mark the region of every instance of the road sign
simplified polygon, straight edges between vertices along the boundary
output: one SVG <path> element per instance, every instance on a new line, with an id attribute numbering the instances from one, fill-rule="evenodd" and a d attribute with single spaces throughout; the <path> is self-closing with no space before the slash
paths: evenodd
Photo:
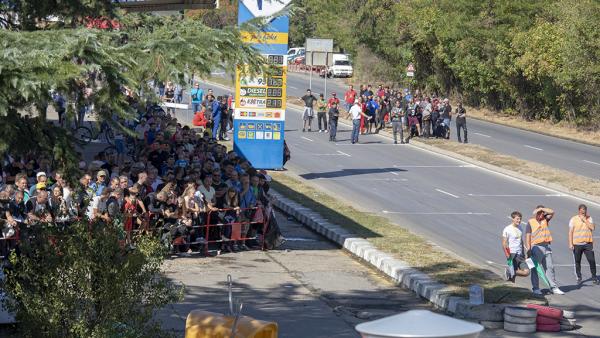
<path id="1" fill-rule="evenodd" d="M 250 161 L 254 167 L 261 169 L 278 169 L 283 167 L 284 134 L 286 98 L 287 67 L 286 58 L 288 46 L 289 17 L 285 16 L 279 16 L 274 19 L 260 32 L 241 32 L 242 40 L 246 43 L 250 44 L 265 57 L 265 62 L 273 67 L 273 73 L 249 75 L 245 65 L 238 65 L 236 72 L 235 111 L 234 112 L 234 150 L 239 154 Z M 260 17 L 271 17 L 286 6 L 291 0 L 266 1 L 260 0 L 239 0 L 238 24 Z"/>
<path id="2" fill-rule="evenodd" d="M 306 45 L 305 43 L 306 52 L 322 52 L 329 53 L 333 52 L 333 39 L 323 39 L 310 38 L 306 39 Z"/>

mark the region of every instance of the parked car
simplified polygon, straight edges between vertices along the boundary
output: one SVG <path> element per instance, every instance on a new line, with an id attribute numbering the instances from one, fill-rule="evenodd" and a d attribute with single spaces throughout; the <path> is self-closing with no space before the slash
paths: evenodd
<path id="1" fill-rule="evenodd" d="M 303 47 L 295 47 L 289 49 L 287 55 L 287 62 L 289 63 L 293 63 L 294 59 L 298 56 L 306 54 L 305 53 L 305 48 Z"/>

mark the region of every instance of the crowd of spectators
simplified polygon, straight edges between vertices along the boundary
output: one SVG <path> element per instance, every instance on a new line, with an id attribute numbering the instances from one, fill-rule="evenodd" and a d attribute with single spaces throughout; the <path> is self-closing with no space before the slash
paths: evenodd
<path id="1" fill-rule="evenodd" d="M 133 137 L 125 139 L 138 149 L 136 158 L 114 156 L 100 152 L 90 163 L 80 162 L 81 176 L 71 179 L 53 167 L 50 158 L 33 154 L 14 154 L 7 152 L 0 157 L 0 220 L 2 257 L 16 248 L 29 229 L 45 223 L 67 227 L 74 221 L 88 221 L 117 222 L 123 226 L 124 245 L 135 247 L 136 236 L 150 234 L 157 237 L 175 253 L 200 252 L 204 254 L 241 251 L 256 248 L 268 249 L 278 246 L 282 241 L 272 207 L 269 192 L 270 176 L 264 171 L 253 168 L 250 162 L 218 142 L 218 136 L 209 129 L 194 129 L 180 124 L 176 119 L 154 107 L 142 113 L 133 121 L 126 121 Z"/>

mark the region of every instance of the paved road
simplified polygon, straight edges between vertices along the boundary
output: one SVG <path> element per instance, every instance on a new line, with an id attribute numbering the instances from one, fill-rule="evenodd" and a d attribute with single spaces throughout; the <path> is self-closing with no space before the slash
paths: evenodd
<path id="1" fill-rule="evenodd" d="M 286 117 L 286 139 L 293 155 L 287 168 L 320 188 L 374 213 L 385 216 L 396 223 L 424 236 L 439 245 L 480 266 L 486 267 L 501 275 L 503 268 L 503 255 L 500 244 L 501 231 L 509 222 L 509 214 L 516 209 L 522 211 L 526 218 L 538 204 L 543 204 L 556 210 L 557 214 L 552 222 L 554 242 L 554 260 L 557 267 L 557 279 L 567 292 L 566 296 L 549 296 L 550 303 L 578 310 L 578 319 L 585 324 L 583 331 L 588 334 L 600 332 L 600 323 L 596 320 L 600 314 L 600 287 L 593 286 L 588 282 L 580 288 L 575 285 L 572 261 L 572 256 L 567 247 L 567 222 L 576 212 L 580 200 L 540 187 L 497 174 L 475 166 L 413 147 L 409 145 L 393 145 L 390 139 L 376 135 L 361 136 L 359 145 L 350 144 L 350 130 L 346 127 L 340 127 L 337 143 L 328 142 L 328 134 L 315 132 L 301 133 L 301 112 L 295 109 L 288 109 Z M 588 203 L 590 214 L 600 219 L 600 205 Z M 521 279 L 519 285 L 530 288 L 529 280 Z M 583 270 L 584 276 L 589 276 L 589 269 L 584 262 Z M 600 240 L 600 232 L 594 237 Z"/>
<path id="2" fill-rule="evenodd" d="M 580 175 L 600 179 L 600 147 L 593 146 L 548 136 L 474 119 L 468 119 L 469 142 L 487 147 L 498 152 L 524 159 L 549 165 L 561 169 L 567 170 Z M 289 73 L 288 80 L 288 95 L 300 96 L 304 95 L 309 85 L 309 76 L 302 73 Z M 327 92 L 337 91 L 339 97 L 343 99 L 343 94 L 347 88 L 339 79 L 328 79 L 327 84 Z M 324 93 L 324 79 L 313 76 L 312 88 L 314 93 Z M 456 128 L 452 122 L 452 138 L 456 135 Z"/>

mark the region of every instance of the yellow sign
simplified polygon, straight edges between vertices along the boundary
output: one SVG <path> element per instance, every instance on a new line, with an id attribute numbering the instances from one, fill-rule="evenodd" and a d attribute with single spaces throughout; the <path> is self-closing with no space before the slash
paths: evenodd
<path id="1" fill-rule="evenodd" d="M 241 37 L 242 41 L 246 43 L 257 44 L 288 44 L 288 33 L 272 32 L 251 32 L 241 31 Z"/>
<path id="2" fill-rule="evenodd" d="M 242 69 L 236 68 L 236 84 L 235 107 L 239 109 L 251 110 L 256 109 L 286 110 L 286 100 L 287 66 L 281 67 L 277 67 L 278 71 L 274 75 L 266 76 L 264 84 L 261 88 L 264 88 L 264 92 L 258 90 L 254 88 L 250 88 L 241 84 L 245 78 L 242 74 Z M 275 116 L 264 116 L 268 118 Z"/>
<path id="3" fill-rule="evenodd" d="M 238 131 L 238 139 L 246 139 L 246 131 Z"/>
<path id="4" fill-rule="evenodd" d="M 276 140 L 280 140 L 281 136 L 281 133 L 279 132 L 273 132 L 273 139 Z"/>

